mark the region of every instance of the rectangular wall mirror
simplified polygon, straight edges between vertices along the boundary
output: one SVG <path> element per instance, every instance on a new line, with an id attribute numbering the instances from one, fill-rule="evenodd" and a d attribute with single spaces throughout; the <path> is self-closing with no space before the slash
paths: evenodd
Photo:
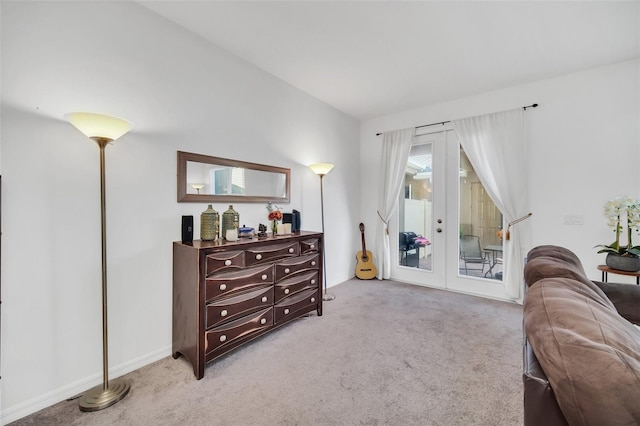
<path id="1" fill-rule="evenodd" d="M 290 199 L 290 169 L 204 155 L 178 151 L 177 156 L 178 161 L 177 196 L 177 202 L 271 202 L 288 203 Z"/>

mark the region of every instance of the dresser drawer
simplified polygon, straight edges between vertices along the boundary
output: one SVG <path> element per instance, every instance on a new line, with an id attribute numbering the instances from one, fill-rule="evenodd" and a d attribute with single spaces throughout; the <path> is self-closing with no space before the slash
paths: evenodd
<path id="1" fill-rule="evenodd" d="M 206 310 L 206 327 L 208 328 L 222 323 L 231 321 L 259 310 L 264 309 L 273 305 L 274 298 L 273 287 L 270 286 L 266 287 L 261 287 L 257 289 L 228 298 L 218 300 L 207 305 Z"/>
<path id="2" fill-rule="evenodd" d="M 319 254 L 311 254 L 309 255 L 302 256 L 291 259 L 286 259 L 275 264 L 275 281 L 278 282 L 283 279 L 304 271 L 319 270 Z"/>
<path id="3" fill-rule="evenodd" d="M 274 308 L 275 314 L 275 324 L 277 325 L 295 318 L 302 314 L 316 309 L 319 302 L 317 289 L 308 289 L 285 299 L 276 304 Z"/>
<path id="4" fill-rule="evenodd" d="M 256 286 L 264 284 L 269 284 L 274 283 L 273 266 L 270 264 L 229 272 L 223 272 L 206 278 L 206 283 L 205 300 L 209 301 L 216 298 L 223 298 L 230 297 Z"/>
<path id="5" fill-rule="evenodd" d="M 295 276 L 284 280 L 275 285 L 275 301 L 276 303 L 285 298 L 293 295 L 303 290 L 312 288 L 317 290 L 318 286 L 318 270 L 302 273 Z"/>
<path id="6" fill-rule="evenodd" d="M 219 350 L 224 351 L 226 347 L 233 346 L 241 341 L 246 340 L 253 335 L 261 332 L 273 325 L 273 308 L 269 308 L 262 310 L 217 327 L 211 329 L 205 333 L 205 353 Z"/>
<path id="7" fill-rule="evenodd" d="M 300 250 L 301 254 L 305 254 L 316 253 L 319 251 L 319 240 L 316 238 L 312 239 L 310 239 L 302 241 L 300 241 Z"/>
<path id="8" fill-rule="evenodd" d="M 206 255 L 206 276 L 210 276 L 213 273 L 227 269 L 240 269 L 244 267 L 244 251 L 226 251 L 221 252 L 216 252 Z"/>
<path id="9" fill-rule="evenodd" d="M 299 243 L 296 241 L 293 242 L 277 244 L 247 249 L 245 252 L 245 265 L 248 266 L 270 262 L 280 259 L 291 257 L 298 257 L 300 250 Z"/>

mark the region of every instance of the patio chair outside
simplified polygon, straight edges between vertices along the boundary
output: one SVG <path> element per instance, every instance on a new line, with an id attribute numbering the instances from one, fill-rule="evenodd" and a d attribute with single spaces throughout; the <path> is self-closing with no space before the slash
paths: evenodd
<path id="1" fill-rule="evenodd" d="M 479 237 L 474 235 L 463 235 L 460 239 L 460 254 L 461 258 L 464 262 L 465 274 L 468 274 L 469 264 L 476 265 L 480 265 L 481 273 L 484 273 L 485 265 L 490 265 L 490 261 L 486 253 L 481 249 Z"/>

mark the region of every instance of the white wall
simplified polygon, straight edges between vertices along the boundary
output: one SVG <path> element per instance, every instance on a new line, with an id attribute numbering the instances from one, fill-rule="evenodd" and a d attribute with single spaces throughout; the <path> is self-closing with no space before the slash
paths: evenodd
<path id="1" fill-rule="evenodd" d="M 531 221 L 533 245 L 553 244 L 566 246 L 578 255 L 591 279 L 601 279 L 595 266 L 604 263 L 604 255 L 596 254 L 595 245 L 609 243 L 615 238 L 607 226 L 602 212 L 605 201 L 618 195 L 640 196 L 640 148 L 639 61 L 632 61 L 607 66 L 453 101 L 424 107 L 366 121 L 361 124 L 361 199 L 363 219 L 373 224 L 377 222 L 376 207 L 381 139 L 375 133 L 505 110 L 538 102 L 538 108 L 528 110 L 526 114 L 528 145 Z M 564 217 L 567 213 L 584 215 L 584 226 L 563 225 Z M 619 276 L 610 276 L 610 280 L 629 281 Z M 375 250 L 373 238 L 371 250 Z"/>
<path id="2" fill-rule="evenodd" d="M 171 311 L 172 241 L 180 240 L 180 215 L 193 214 L 199 231 L 199 216 L 207 204 L 176 203 L 176 150 L 186 151 L 292 168 L 291 203 L 283 208 L 301 210 L 303 229 L 321 230 L 319 179 L 306 166 L 314 162 L 333 162 L 336 168 L 324 178 L 327 267 L 329 287 L 352 277 L 359 240 L 359 152 L 359 126 L 355 120 L 217 48 L 132 2 L 2 2 L 1 23 L 2 72 L 1 149 L 3 245 L 2 272 L 2 422 L 8 422 L 101 383 L 102 354 L 101 337 L 99 182 L 97 146 L 61 118 L 65 113 L 78 110 L 113 114 L 133 121 L 134 130 L 106 149 L 110 359 L 114 377 L 170 354 L 171 336 Z M 268 220 L 264 204 L 234 204 L 243 224 L 254 227 Z M 213 204 L 220 213 L 228 205 Z"/>

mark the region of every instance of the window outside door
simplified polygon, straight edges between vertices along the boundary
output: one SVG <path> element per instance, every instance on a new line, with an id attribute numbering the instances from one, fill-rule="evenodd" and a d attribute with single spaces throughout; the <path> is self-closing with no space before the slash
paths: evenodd
<path id="1" fill-rule="evenodd" d="M 450 130 L 419 134 L 415 136 L 405 171 L 405 183 L 399 202 L 399 207 L 392 223 L 391 235 L 399 237 L 391 239 L 392 250 L 397 247 L 397 262 L 393 262 L 391 278 L 407 282 L 496 298 L 507 299 L 502 280 L 502 240 L 496 235 L 502 226 L 502 215 L 484 189 L 459 143 L 454 131 Z"/>

